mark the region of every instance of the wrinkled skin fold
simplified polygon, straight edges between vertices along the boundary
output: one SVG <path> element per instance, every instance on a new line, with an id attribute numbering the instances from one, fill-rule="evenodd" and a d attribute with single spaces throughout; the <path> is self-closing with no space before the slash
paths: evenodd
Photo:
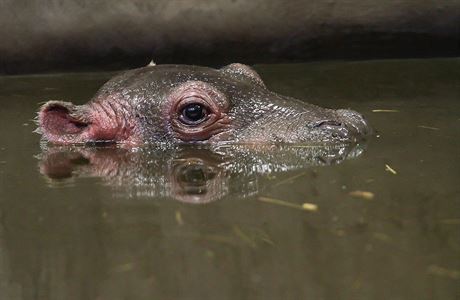
<path id="1" fill-rule="evenodd" d="M 147 144 L 224 144 L 228 143 L 243 144 L 265 144 L 276 143 L 299 144 L 327 144 L 357 142 L 368 136 L 372 132 L 364 117 L 355 111 L 344 109 L 335 110 L 323 108 L 269 91 L 258 74 L 248 66 L 240 64 L 232 64 L 220 69 L 181 65 L 168 65 L 150 66 L 126 72 L 108 81 L 87 104 L 78 106 L 65 101 L 50 101 L 43 105 L 38 114 L 39 131 L 45 141 L 58 144 L 113 143 L 136 146 Z"/>

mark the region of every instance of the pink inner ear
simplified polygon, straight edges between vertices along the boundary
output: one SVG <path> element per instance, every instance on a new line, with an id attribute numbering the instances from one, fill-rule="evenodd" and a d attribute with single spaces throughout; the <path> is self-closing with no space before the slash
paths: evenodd
<path id="1" fill-rule="evenodd" d="M 40 124 L 44 132 L 52 135 L 56 135 L 77 134 L 81 132 L 85 128 L 89 125 L 82 121 L 78 120 L 70 115 L 69 111 L 66 107 L 54 105 L 46 108 L 41 112 L 40 117 Z"/>

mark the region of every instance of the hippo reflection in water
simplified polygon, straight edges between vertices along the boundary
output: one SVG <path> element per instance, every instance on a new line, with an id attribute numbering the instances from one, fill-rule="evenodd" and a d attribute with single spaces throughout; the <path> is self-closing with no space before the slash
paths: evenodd
<path id="1" fill-rule="evenodd" d="M 300 173 L 312 166 L 339 164 L 346 159 L 359 156 L 364 149 L 364 145 L 343 145 L 303 147 L 290 145 L 229 145 L 215 149 L 195 147 L 178 147 L 167 149 L 152 149 L 145 147 L 134 150 L 114 146 L 100 147 L 75 147 L 63 146 L 44 149 L 40 163 L 40 172 L 51 180 L 52 184 L 81 177 L 99 177 L 109 186 L 114 188 L 114 195 L 125 199 L 142 197 L 155 198 L 168 198 L 190 203 L 206 203 L 227 197 L 242 198 L 257 194 L 265 189 L 265 183 L 270 185 L 274 182 L 267 180 L 287 172 Z"/>
<path id="2" fill-rule="evenodd" d="M 69 102 L 50 101 L 43 105 L 38 115 L 39 130 L 44 140 L 57 144 L 75 144 L 105 142 L 133 146 L 145 144 L 221 144 L 312 143 L 329 144 L 355 142 L 368 135 L 370 131 L 368 124 L 359 113 L 347 109 L 332 110 L 305 103 L 298 100 L 277 94 L 268 90 L 257 73 L 248 66 L 240 64 L 232 64 L 220 69 L 194 66 L 176 65 L 149 66 L 126 72 L 108 81 L 90 102 L 84 105 L 75 105 Z"/>

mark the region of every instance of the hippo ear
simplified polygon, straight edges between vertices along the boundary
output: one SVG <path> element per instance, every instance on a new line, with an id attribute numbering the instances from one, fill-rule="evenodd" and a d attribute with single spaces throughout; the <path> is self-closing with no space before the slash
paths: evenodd
<path id="1" fill-rule="evenodd" d="M 38 116 L 39 129 L 38 130 L 48 141 L 57 143 L 78 142 L 78 138 L 84 130 L 85 131 L 90 123 L 85 113 L 85 109 L 80 106 L 76 106 L 70 102 L 56 101 L 49 101 L 43 105 L 40 110 Z"/>
<path id="2" fill-rule="evenodd" d="M 251 83 L 259 85 L 261 87 L 265 88 L 265 85 L 258 73 L 255 70 L 248 66 L 243 64 L 238 63 L 235 63 L 228 65 L 221 68 L 220 70 L 225 73 L 238 80 L 247 81 L 251 82 Z"/>

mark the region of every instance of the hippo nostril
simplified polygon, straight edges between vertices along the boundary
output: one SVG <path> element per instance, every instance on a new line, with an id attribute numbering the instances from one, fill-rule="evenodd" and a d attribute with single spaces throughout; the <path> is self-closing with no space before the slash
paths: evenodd
<path id="1" fill-rule="evenodd" d="M 322 119 L 324 120 L 310 122 L 307 126 L 311 129 L 311 134 L 321 137 L 320 139 L 324 141 L 329 140 L 327 141 L 338 140 L 344 140 L 348 139 L 350 133 L 346 123 L 342 122 L 340 120 L 336 120 L 332 119 Z"/>
<path id="2" fill-rule="evenodd" d="M 336 127 L 342 126 L 342 123 L 332 120 L 324 120 L 326 121 L 321 121 L 314 124 L 313 127 L 313 128 L 317 128 L 323 126 L 338 126 Z"/>

